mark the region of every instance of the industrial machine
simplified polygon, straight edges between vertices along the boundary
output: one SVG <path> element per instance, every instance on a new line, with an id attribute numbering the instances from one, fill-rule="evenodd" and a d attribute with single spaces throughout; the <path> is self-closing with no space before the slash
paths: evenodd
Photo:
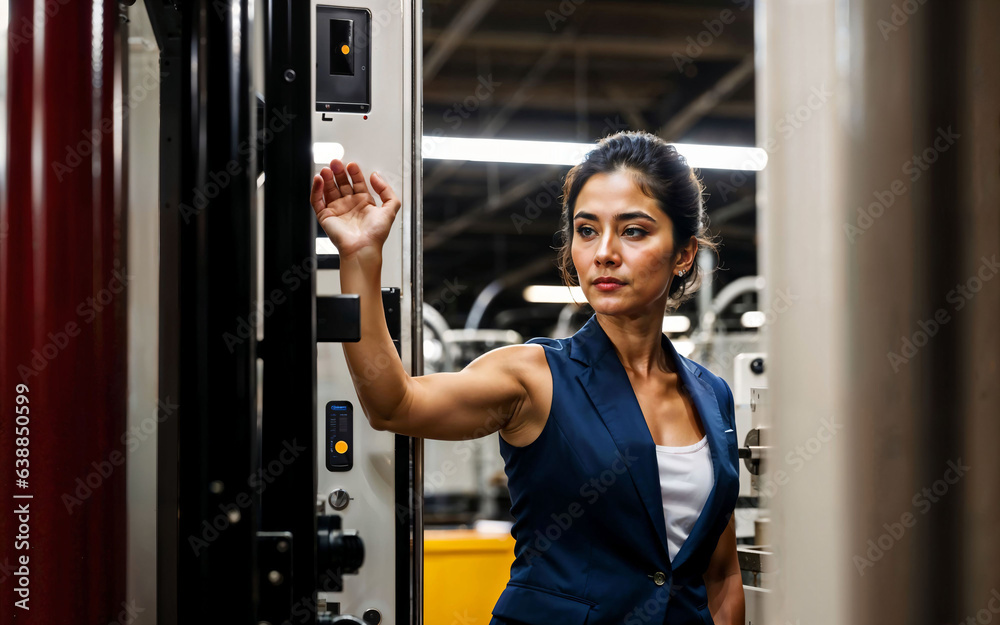
<path id="1" fill-rule="evenodd" d="M 367 174 L 377 169 L 404 202 L 384 248 L 383 301 L 388 327 L 406 371 L 421 374 L 420 187 L 420 3 L 365 0 L 344 4 L 272 0 L 179 4 L 150 0 L 127 10 L 135 27 L 147 19 L 156 41 L 160 116 L 157 135 L 136 146 L 130 166 L 143 169 L 153 148 L 159 164 L 159 268 L 159 340 L 157 392 L 177 402 L 176 416 L 160 423 L 156 449 L 157 530 L 154 566 L 158 573 L 153 601 L 160 625 L 189 622 L 410 624 L 420 622 L 422 449 L 418 440 L 370 428 L 356 396 L 340 343 L 359 340 L 359 296 L 340 293 L 338 253 L 317 225 L 307 197 L 311 178 L 333 158 L 359 162 Z M 382 363 L 374 362 L 366 375 L 376 375 Z"/>
<path id="2" fill-rule="evenodd" d="M 420 189 L 420 2 L 402 3 L 378 0 L 341 6 L 314 2 L 310 32 L 313 78 L 310 82 L 313 174 L 337 157 L 360 163 L 366 175 L 377 169 L 404 202 L 383 249 L 383 303 L 389 330 L 407 371 L 414 375 L 422 372 Z M 422 441 L 370 428 L 356 396 L 339 341 L 358 340 L 358 296 L 340 294 L 337 252 L 321 230 L 315 242 L 318 264 L 316 289 L 317 301 L 316 403 L 317 471 L 315 499 L 320 519 L 337 519 L 364 541 L 365 563 L 338 588 L 324 589 L 318 596 L 332 614 L 355 614 L 368 623 L 421 623 L 422 538 Z M 385 363 L 374 362 L 361 375 L 375 375 Z"/>

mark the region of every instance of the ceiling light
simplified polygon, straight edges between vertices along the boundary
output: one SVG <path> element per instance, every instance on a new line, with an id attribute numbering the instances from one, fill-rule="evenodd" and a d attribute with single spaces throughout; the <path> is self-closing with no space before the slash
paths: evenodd
<path id="1" fill-rule="evenodd" d="M 663 317 L 662 330 L 665 333 L 683 333 L 688 331 L 691 326 L 691 321 L 686 315 L 671 315 Z"/>
<path id="2" fill-rule="evenodd" d="M 316 255 L 339 255 L 339 252 L 331 240 L 327 236 L 316 237 L 315 249 Z"/>
<path id="3" fill-rule="evenodd" d="M 764 325 L 766 317 L 765 313 L 758 311 L 749 311 L 742 314 L 740 320 L 742 326 L 748 328 L 758 328 Z"/>
<path id="4" fill-rule="evenodd" d="M 523 296 L 526 301 L 534 303 L 576 303 L 581 304 L 587 302 L 580 287 L 571 287 L 556 285 L 532 285 L 527 287 L 523 291 Z"/>
<path id="5" fill-rule="evenodd" d="M 596 147 L 596 143 L 587 143 L 423 136 L 422 155 L 424 159 L 555 165 L 571 166 L 580 163 L 586 154 Z M 674 147 L 684 156 L 691 167 L 702 169 L 718 169 L 752 171 L 761 171 L 767 163 L 767 153 L 762 148 L 674 143 Z"/>
<path id="6" fill-rule="evenodd" d="M 596 143 L 588 143 L 424 136 L 422 143 L 422 158 L 432 160 L 454 160 L 484 162 L 572 166 L 581 162 L 587 153 L 596 147 Z M 762 171 L 767 164 L 767 153 L 763 149 L 751 147 L 672 143 L 692 168 L 750 171 Z M 331 160 L 344 158 L 344 145 L 334 142 L 317 142 L 313 144 L 313 163 L 327 166 Z"/>
<path id="7" fill-rule="evenodd" d="M 686 358 L 691 356 L 695 349 L 695 344 L 689 340 L 672 340 L 671 342 L 678 354 Z"/>
<path id="8" fill-rule="evenodd" d="M 313 155 L 314 163 L 326 166 L 334 159 L 343 159 L 345 152 L 343 145 L 335 142 L 317 142 L 313 144 Z"/>

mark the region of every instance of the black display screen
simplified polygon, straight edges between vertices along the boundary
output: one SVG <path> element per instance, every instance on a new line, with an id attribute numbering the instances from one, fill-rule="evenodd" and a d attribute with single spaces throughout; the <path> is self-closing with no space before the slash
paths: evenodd
<path id="1" fill-rule="evenodd" d="M 353 405 L 348 401 L 329 401 L 326 406 L 326 466 L 329 471 L 347 471 L 353 468 Z"/>
<path id="2" fill-rule="evenodd" d="M 316 111 L 327 113 L 368 113 L 372 110 L 371 93 L 372 53 L 372 15 L 367 9 L 345 8 L 320 5 L 316 7 L 316 56 L 315 85 Z M 325 116 L 324 121 L 333 121 Z"/>
<path id="3" fill-rule="evenodd" d="M 353 20 L 345 19 L 329 19 L 330 35 L 330 75 L 340 75 L 355 76 L 354 59 Z"/>

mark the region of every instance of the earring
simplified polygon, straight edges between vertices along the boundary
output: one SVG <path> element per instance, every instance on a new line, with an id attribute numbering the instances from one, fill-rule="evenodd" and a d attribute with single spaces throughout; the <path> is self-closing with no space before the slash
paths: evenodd
<path id="1" fill-rule="evenodd" d="M 684 269 L 681 269 L 678 273 L 677 275 L 680 277 L 683 277 L 686 272 Z"/>

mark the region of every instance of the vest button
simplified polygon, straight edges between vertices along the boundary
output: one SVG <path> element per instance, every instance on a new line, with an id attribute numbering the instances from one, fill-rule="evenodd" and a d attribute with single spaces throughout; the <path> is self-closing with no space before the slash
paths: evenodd
<path id="1" fill-rule="evenodd" d="M 656 585 L 661 586 L 665 583 L 666 579 L 666 575 L 662 572 L 658 571 L 648 577 L 651 577 Z"/>

